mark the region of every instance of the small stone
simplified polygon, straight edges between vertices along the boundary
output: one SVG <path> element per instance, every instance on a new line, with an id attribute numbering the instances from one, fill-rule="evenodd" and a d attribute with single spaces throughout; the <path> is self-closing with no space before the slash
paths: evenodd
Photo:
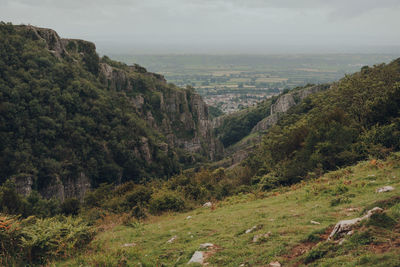
<path id="1" fill-rule="evenodd" d="M 252 232 L 256 230 L 258 230 L 262 228 L 262 225 L 256 225 L 251 228 L 246 230 L 245 233 L 247 234 Z"/>
<path id="2" fill-rule="evenodd" d="M 359 211 L 359 208 L 354 208 L 350 207 L 352 208 L 347 208 L 346 211 L 349 212 L 355 212 Z"/>
<path id="3" fill-rule="evenodd" d="M 203 204 L 203 207 L 211 207 L 212 205 L 212 203 L 211 202 L 207 202 Z"/>
<path id="4" fill-rule="evenodd" d="M 395 190 L 394 189 L 394 187 L 390 186 L 384 186 L 384 187 L 377 189 L 376 192 L 379 193 L 387 192 Z"/>
<path id="5" fill-rule="evenodd" d="M 274 267 L 281 267 L 282 265 L 277 261 L 273 261 L 275 262 L 271 262 L 270 261 L 269 266 Z"/>
<path id="6" fill-rule="evenodd" d="M 187 215 L 186 220 L 192 219 L 192 216 L 188 216 Z"/>
<path id="7" fill-rule="evenodd" d="M 196 263 L 203 264 L 204 260 L 204 253 L 201 251 L 195 251 L 191 258 L 187 264 Z"/>
<path id="8" fill-rule="evenodd" d="M 136 243 L 127 243 L 123 244 L 123 247 L 132 247 L 136 246 Z"/>
<path id="9" fill-rule="evenodd" d="M 174 236 L 167 241 L 167 243 L 171 243 L 175 241 L 177 238 L 176 234 L 175 236 Z"/>
<path id="10" fill-rule="evenodd" d="M 320 225 L 320 223 L 316 221 L 311 220 L 310 223 L 316 225 Z"/>

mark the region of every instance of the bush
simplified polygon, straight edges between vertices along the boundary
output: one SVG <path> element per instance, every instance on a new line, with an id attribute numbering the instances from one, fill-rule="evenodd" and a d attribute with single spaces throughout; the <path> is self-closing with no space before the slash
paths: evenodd
<path id="1" fill-rule="evenodd" d="M 131 208 L 139 204 L 141 204 L 148 203 L 151 198 L 152 190 L 142 185 L 136 185 L 131 192 L 127 193 L 125 198 L 126 202 L 130 208 Z"/>
<path id="2" fill-rule="evenodd" d="M 61 210 L 63 214 L 68 215 L 76 215 L 79 213 L 80 207 L 80 203 L 78 199 L 74 198 L 67 198 L 61 205 Z"/>
<path id="3" fill-rule="evenodd" d="M 31 263 L 43 263 L 50 258 L 62 256 L 70 256 L 76 253 L 76 251 L 90 242 L 94 235 L 94 230 L 79 218 L 67 217 L 52 218 L 22 221 L 23 228 L 21 230 L 22 237 L 20 247 L 21 247 L 24 259 Z"/>
<path id="4" fill-rule="evenodd" d="M 185 203 L 183 199 L 178 195 L 174 192 L 168 191 L 166 192 L 162 192 L 155 195 L 153 197 L 150 201 L 149 205 L 149 209 L 151 213 L 156 214 L 165 211 L 180 211 L 184 209 L 185 207 Z"/>

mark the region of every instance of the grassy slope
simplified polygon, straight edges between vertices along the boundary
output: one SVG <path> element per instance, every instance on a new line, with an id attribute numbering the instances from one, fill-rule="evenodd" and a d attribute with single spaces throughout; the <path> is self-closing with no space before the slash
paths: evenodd
<path id="1" fill-rule="evenodd" d="M 317 242 L 305 242 L 313 232 L 328 233 L 337 221 L 358 217 L 363 213 L 363 209 L 375 206 L 374 202 L 400 195 L 400 153 L 396 153 L 389 160 L 375 164 L 368 162 L 362 162 L 355 166 L 329 173 L 319 179 L 265 193 L 244 195 L 233 197 L 217 204 L 215 209 L 199 208 L 187 213 L 166 214 L 159 217 L 153 217 L 142 223 L 133 223 L 129 226 L 117 226 L 99 234 L 87 252 L 73 259 L 57 263 L 61 266 L 91 265 L 104 266 L 132 266 L 141 263 L 145 266 L 170 266 L 185 265 L 201 243 L 211 242 L 222 248 L 207 260 L 213 266 L 238 266 L 244 263 L 248 266 L 263 266 L 274 260 L 280 261 L 284 266 L 303 264 L 311 246 L 316 256 L 322 248 L 328 248 L 325 256 L 310 263 L 317 266 L 398 266 L 400 259 L 400 242 L 399 225 L 390 230 L 373 226 L 364 226 L 357 230 L 355 237 L 360 233 L 367 231 L 373 232 L 374 242 L 362 245 L 359 237 L 340 245 L 325 242 L 315 246 Z M 388 214 L 398 220 L 400 216 L 400 203 L 386 209 Z M 253 243 L 252 239 L 255 234 L 266 233 L 271 230 L 272 235 L 262 242 Z M 375 193 L 376 189 L 385 185 L 392 185 L 396 190 L 386 193 Z M 260 224 L 264 225 L 262 229 L 246 235 L 245 230 Z M 331 201 L 338 198 L 345 199 L 345 202 L 332 207 Z M 122 247 L 123 243 L 137 243 L 135 247 Z M 345 211 L 350 207 L 360 208 L 358 212 Z M 172 243 L 165 242 L 176 235 L 177 239 Z M 320 225 L 311 224 L 310 220 L 319 221 Z M 193 219 L 185 219 L 189 214 Z M 314 239 L 320 235 L 313 234 Z"/>

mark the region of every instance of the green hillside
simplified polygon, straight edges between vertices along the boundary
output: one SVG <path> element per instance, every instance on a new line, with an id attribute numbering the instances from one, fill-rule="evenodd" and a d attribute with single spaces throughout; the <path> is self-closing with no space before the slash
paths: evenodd
<path id="1" fill-rule="evenodd" d="M 369 156 L 383 158 L 391 151 L 399 151 L 400 137 L 400 58 L 389 64 L 383 64 L 372 67 L 363 67 L 360 72 L 347 76 L 331 86 L 329 90 L 322 93 L 310 95 L 300 104 L 289 110 L 263 137 L 262 143 L 252 156 L 243 164 L 251 167 L 254 173 L 267 188 L 279 184 L 291 184 L 309 177 L 316 177 L 328 170 L 332 170 L 342 166 L 350 165 Z"/>
<path id="2" fill-rule="evenodd" d="M 297 184 L 291 187 L 282 187 L 266 193 L 241 194 L 216 203 L 214 207 L 199 208 L 187 213 L 179 214 L 166 214 L 160 217 L 151 217 L 142 222 L 128 221 L 119 226 L 124 221 L 116 216 L 104 220 L 102 226 L 105 230 L 99 233 L 86 252 L 69 260 L 56 262 L 54 266 L 75 266 L 79 265 L 104 266 L 184 266 L 202 243 L 212 243 L 219 247 L 205 260 L 212 266 L 262 266 L 268 266 L 269 262 L 278 261 L 285 266 L 302 266 L 307 263 L 311 266 L 397 266 L 400 261 L 400 233 L 399 229 L 400 209 L 399 189 L 400 185 L 400 154 L 396 153 L 384 161 L 364 161 L 355 166 L 331 172 L 317 179 Z M 339 220 L 356 218 L 363 215 L 375 206 L 385 209 L 384 213 L 356 226 L 353 235 L 347 237 L 341 246 L 335 241 L 326 241 L 330 232 Z M 376 189 L 387 185 L 394 186 L 394 191 L 383 193 L 376 193 Z M 254 236 L 269 233 L 269 236 L 253 242 Z M 257 225 L 257 230 L 246 234 L 245 231 Z M 173 242 L 166 242 L 172 238 Z"/>

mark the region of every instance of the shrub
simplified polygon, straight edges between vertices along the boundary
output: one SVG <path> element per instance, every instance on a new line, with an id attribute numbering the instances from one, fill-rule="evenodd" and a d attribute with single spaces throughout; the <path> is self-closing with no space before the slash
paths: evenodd
<path id="1" fill-rule="evenodd" d="M 178 195 L 175 192 L 169 191 L 165 192 L 162 192 L 155 195 L 153 197 L 150 201 L 149 205 L 149 209 L 151 213 L 156 214 L 165 211 L 180 211 L 184 209 L 185 207 L 185 203 L 183 199 Z"/>
<path id="2" fill-rule="evenodd" d="M 76 250 L 81 248 L 90 242 L 94 235 L 94 230 L 79 218 L 67 217 L 62 216 L 57 218 L 38 219 L 36 220 L 22 221 L 23 228 L 21 230 L 22 237 L 20 246 L 21 246 L 23 253 L 23 258 L 32 263 L 43 263 L 49 258 L 61 256 L 69 256 L 75 254 Z"/>
<path id="3" fill-rule="evenodd" d="M 126 202 L 130 208 L 135 206 L 139 204 L 147 203 L 150 199 L 151 198 L 152 190 L 142 185 L 136 185 L 131 192 L 127 193 L 125 198 L 126 200 Z"/>
<path id="4" fill-rule="evenodd" d="M 80 203 L 78 199 L 74 198 L 67 198 L 61 205 L 61 210 L 63 214 L 68 215 L 77 215 L 80 209 Z"/>

